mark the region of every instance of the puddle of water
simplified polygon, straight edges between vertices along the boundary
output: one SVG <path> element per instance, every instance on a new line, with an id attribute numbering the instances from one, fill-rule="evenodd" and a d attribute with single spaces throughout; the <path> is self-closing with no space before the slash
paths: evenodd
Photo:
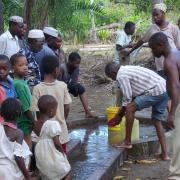
<path id="1" fill-rule="evenodd" d="M 108 130 L 107 125 L 103 125 L 95 124 L 96 125 L 83 127 L 76 129 L 72 130 L 70 133 L 70 138 L 75 139 L 81 139 L 82 143 L 81 151 L 80 154 L 72 159 L 71 160 L 73 179 L 74 180 L 81 180 L 88 179 L 88 178 L 96 169 L 100 167 L 104 167 L 107 161 L 107 160 L 111 158 L 113 152 L 117 151 L 116 149 L 111 147 L 109 144 L 112 140 L 113 138 L 116 143 L 122 141 L 121 134 L 117 132 L 109 132 L 109 137 L 108 134 Z M 151 137 L 156 136 L 156 132 L 153 126 L 140 125 L 140 139 L 148 138 Z"/>

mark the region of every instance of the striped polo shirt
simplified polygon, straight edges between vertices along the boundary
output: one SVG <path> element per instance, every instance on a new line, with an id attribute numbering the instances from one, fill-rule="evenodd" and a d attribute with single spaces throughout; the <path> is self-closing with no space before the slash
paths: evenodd
<path id="1" fill-rule="evenodd" d="M 125 106 L 129 103 L 131 102 L 134 97 L 139 96 L 145 93 L 149 93 L 148 94 L 153 96 L 157 96 L 166 92 L 166 81 L 156 73 L 153 71 L 143 67 L 137 66 L 121 66 L 117 74 L 116 80 L 118 81 L 119 86 L 121 89 L 123 93 L 123 101 L 122 105 Z"/>

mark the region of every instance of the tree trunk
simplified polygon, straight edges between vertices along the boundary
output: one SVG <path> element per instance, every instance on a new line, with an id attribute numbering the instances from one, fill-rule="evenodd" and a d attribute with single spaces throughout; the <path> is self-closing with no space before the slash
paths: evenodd
<path id="1" fill-rule="evenodd" d="M 2 0 L 0 0 L 0 34 L 2 34 L 4 29 L 3 18 L 3 5 Z"/>
<path id="2" fill-rule="evenodd" d="M 162 3 L 163 3 L 163 0 L 153 0 L 152 2 L 154 7 L 155 4 Z"/>
<path id="3" fill-rule="evenodd" d="M 91 8 L 90 12 L 91 18 L 91 28 L 90 35 L 91 37 L 90 38 L 93 42 L 97 43 L 97 36 L 96 32 L 95 19 L 93 10 Z M 94 0 L 90 0 L 91 6 L 94 2 Z"/>
<path id="4" fill-rule="evenodd" d="M 25 19 L 25 22 L 26 20 L 28 31 L 31 26 L 31 22 L 32 12 L 34 4 L 34 0 L 25 0 L 24 7 L 24 21 Z"/>

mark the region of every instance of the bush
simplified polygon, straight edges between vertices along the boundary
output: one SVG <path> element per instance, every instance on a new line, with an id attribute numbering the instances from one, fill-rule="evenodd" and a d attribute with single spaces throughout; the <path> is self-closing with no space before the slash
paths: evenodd
<path id="1" fill-rule="evenodd" d="M 111 35 L 111 33 L 107 30 L 101 30 L 97 32 L 97 35 L 98 37 L 101 41 L 106 42 L 110 39 Z"/>

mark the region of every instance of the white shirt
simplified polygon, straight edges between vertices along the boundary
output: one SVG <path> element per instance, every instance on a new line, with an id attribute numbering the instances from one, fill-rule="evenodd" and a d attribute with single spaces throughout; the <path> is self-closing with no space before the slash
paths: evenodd
<path id="1" fill-rule="evenodd" d="M 9 57 L 10 58 L 13 54 L 18 53 L 20 49 L 18 41 L 18 37 L 17 36 L 13 37 L 9 31 L 7 31 L 1 35 L 0 38 L 0 54 L 3 54 Z"/>
<path id="2" fill-rule="evenodd" d="M 153 71 L 143 67 L 137 66 L 121 66 L 119 70 L 116 78 L 123 93 L 123 101 L 122 105 L 125 106 L 131 102 L 132 102 L 133 97 L 139 96 L 143 94 L 143 93 L 147 93 L 152 96 L 157 96 L 166 92 L 166 81 L 156 73 Z"/>
<path id="3" fill-rule="evenodd" d="M 119 30 L 115 33 L 117 34 L 116 41 L 116 45 L 119 45 L 123 47 L 124 46 L 128 45 L 131 41 L 132 40 L 131 35 L 127 35 L 124 30 Z M 115 49 L 115 56 L 114 61 L 118 62 L 118 64 L 121 58 L 120 56 L 120 52 Z"/>

